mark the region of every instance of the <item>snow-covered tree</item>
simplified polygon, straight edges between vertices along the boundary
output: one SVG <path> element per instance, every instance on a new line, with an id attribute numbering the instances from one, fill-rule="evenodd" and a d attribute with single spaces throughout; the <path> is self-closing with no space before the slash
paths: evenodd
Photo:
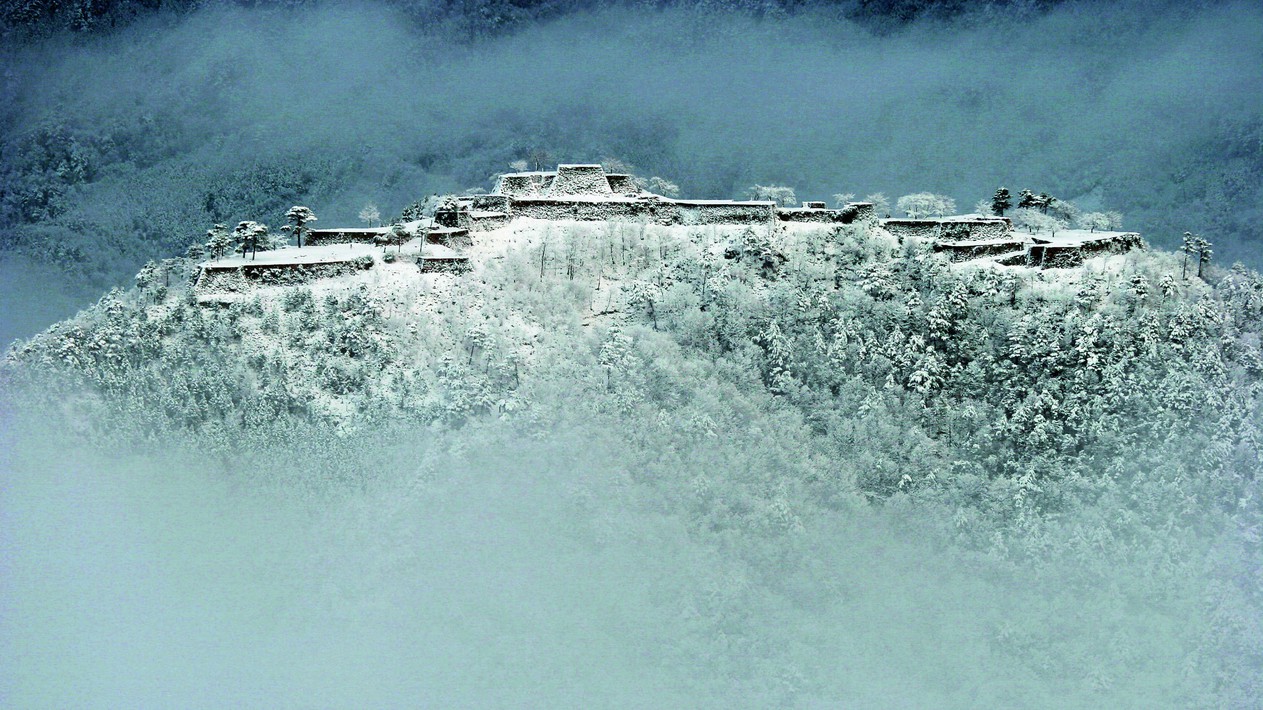
<path id="1" fill-rule="evenodd" d="M 1108 215 L 1102 212 L 1089 212 L 1080 214 L 1076 225 L 1081 229 L 1086 229 L 1094 233 L 1097 229 L 1108 230 L 1111 226 L 1111 221 Z"/>
<path id="2" fill-rule="evenodd" d="M 982 199 L 977 202 L 974 207 L 974 212 L 981 215 L 988 216 L 993 215 L 993 204 L 990 200 Z"/>
<path id="3" fill-rule="evenodd" d="M 633 174 L 637 171 L 630 163 L 621 159 L 612 157 L 605 157 L 600 162 L 603 170 L 608 174 Z"/>
<path id="4" fill-rule="evenodd" d="M 302 235 L 309 229 L 305 226 L 309 223 L 317 221 L 317 218 L 310 208 L 303 206 L 293 206 L 287 211 L 286 216 L 288 224 L 282 227 L 282 231 L 292 234 L 296 238 L 297 244 L 301 249 L 302 246 Z"/>
<path id="5" fill-rule="evenodd" d="M 834 201 L 835 207 L 841 208 L 854 201 L 856 196 L 855 193 L 836 193 L 832 196 Z"/>
<path id="6" fill-rule="evenodd" d="M 1081 211 L 1073 202 L 1059 199 L 1053 197 L 1049 197 L 1048 202 L 1044 210 L 1045 213 L 1067 224 L 1072 224 L 1076 223 L 1081 215 Z"/>
<path id="7" fill-rule="evenodd" d="M 881 192 L 877 192 L 865 196 L 863 201 L 873 204 L 874 213 L 878 215 L 884 215 L 889 216 L 891 206 L 889 200 L 885 194 Z"/>
<path id="8" fill-rule="evenodd" d="M 763 185 L 756 184 L 750 187 L 747 192 L 750 198 L 754 200 L 763 200 L 772 201 L 781 206 L 793 206 L 797 205 L 797 200 L 795 192 L 792 188 L 783 186 Z"/>
<path id="9" fill-rule="evenodd" d="M 932 215 L 941 216 L 955 212 L 956 206 L 953 198 L 927 192 L 906 195 L 897 199 L 896 208 L 904 213 L 909 217 L 915 219 Z"/>
<path id="10" fill-rule="evenodd" d="M 680 187 L 675 183 L 657 176 L 652 176 L 646 183 L 645 187 L 648 192 L 672 198 L 678 198 L 680 195 Z"/>
<path id="11" fill-rule="evenodd" d="M 1212 246 L 1210 241 L 1198 235 L 1194 241 L 1194 246 L 1196 250 L 1198 258 L 1198 277 L 1203 279 L 1205 266 L 1209 264 L 1213 255 Z"/>
<path id="12" fill-rule="evenodd" d="M 134 277 L 137 286 L 142 292 L 148 290 L 157 281 L 158 275 L 158 265 L 153 260 L 149 260 Z"/>
<path id="13" fill-rule="evenodd" d="M 1180 250 L 1183 255 L 1182 264 L 1182 273 L 1181 280 L 1186 280 L 1187 276 L 1187 269 L 1188 257 L 1197 252 L 1195 240 L 1201 238 L 1187 231 L 1182 234 L 1182 243 Z"/>
<path id="14" fill-rule="evenodd" d="M 252 221 L 242 221 L 233 229 L 233 240 L 235 244 L 235 250 L 244 256 L 246 252 L 250 252 L 252 257 L 257 253 L 261 243 L 267 236 L 269 232 L 267 225 Z"/>
<path id="15" fill-rule="evenodd" d="M 531 151 L 528 157 L 528 161 L 531 165 L 533 170 L 538 171 L 540 170 L 551 161 L 551 155 L 548 151 L 541 149 L 536 149 Z"/>
<path id="16" fill-rule="evenodd" d="M 1014 228 L 1025 229 L 1030 233 L 1049 232 L 1054 235 L 1059 229 L 1064 229 L 1066 225 L 1058 219 L 1031 208 L 1019 208 L 1012 211 L 1011 218 Z"/>
<path id="17" fill-rule="evenodd" d="M 380 223 L 381 217 L 380 211 L 375 203 L 369 202 L 364 205 L 360 211 L 358 216 L 360 220 L 364 221 L 369 228 L 375 224 Z"/>
<path id="18" fill-rule="evenodd" d="M 996 190 L 990 202 L 990 212 L 998 216 L 1004 216 L 1005 212 L 1012 207 L 1012 201 L 1010 191 L 1005 187 L 1001 187 Z"/>
<path id="19" fill-rule="evenodd" d="M 402 243 L 410 238 L 410 235 L 402 224 L 394 224 L 391 229 L 392 241 L 394 241 L 397 247 L 397 254 L 401 249 Z"/>
<path id="20" fill-rule="evenodd" d="M 225 225 L 216 223 L 206 234 L 207 240 L 205 244 L 205 249 L 211 256 L 211 258 L 216 259 L 222 258 L 232 245 L 232 236 Z"/>

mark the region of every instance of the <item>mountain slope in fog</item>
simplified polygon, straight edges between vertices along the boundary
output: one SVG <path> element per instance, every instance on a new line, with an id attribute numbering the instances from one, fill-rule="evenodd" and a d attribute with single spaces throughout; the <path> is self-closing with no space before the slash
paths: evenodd
<path id="1" fill-rule="evenodd" d="M 397 707 L 423 696 L 441 704 L 788 705 L 1249 705 L 1263 675 L 1258 646 L 1260 415 L 1263 277 L 1240 267 L 1184 276 L 1181 256 L 1156 250 L 1103 257 L 1066 271 L 950 264 L 923 245 L 854 226 L 802 225 L 777 229 L 519 221 L 479 237 L 489 247 L 469 275 L 423 274 L 403 260 L 313 285 L 265 288 L 227 305 L 199 304 L 180 277 L 119 292 L 11 351 L 4 372 L 11 394 L 4 533 L 16 552 L 5 597 L 6 686 L 22 699 L 185 697 L 305 705 L 315 696 Z M 89 657 L 63 651 L 117 640 L 115 653 Z M 156 671 L 142 682 L 122 670 L 141 664 Z"/>

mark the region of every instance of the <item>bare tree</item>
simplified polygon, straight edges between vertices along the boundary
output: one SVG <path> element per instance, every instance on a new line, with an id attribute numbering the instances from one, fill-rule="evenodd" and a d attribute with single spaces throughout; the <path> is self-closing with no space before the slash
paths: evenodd
<path id="1" fill-rule="evenodd" d="M 789 207 L 797 205 L 797 199 L 793 188 L 783 186 L 763 185 L 756 184 L 749 188 L 747 192 L 751 199 L 758 200 L 772 201 L 781 206 Z"/>
<path id="2" fill-rule="evenodd" d="M 956 211 L 955 201 L 951 197 L 925 192 L 907 195 L 899 198 L 896 203 L 897 210 L 905 212 L 909 217 L 914 219 L 931 215 L 942 216 Z"/>

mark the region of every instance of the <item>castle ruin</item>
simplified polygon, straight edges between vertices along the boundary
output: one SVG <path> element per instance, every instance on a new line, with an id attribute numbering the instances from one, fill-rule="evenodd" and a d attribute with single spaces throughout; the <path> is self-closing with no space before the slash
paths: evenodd
<path id="1" fill-rule="evenodd" d="M 1066 231 L 1049 235 L 1014 232 L 1010 219 L 986 215 L 964 215 L 925 219 L 877 219 L 872 203 L 853 202 L 832 210 L 824 202 L 808 201 L 797 207 L 786 207 L 769 200 L 685 200 L 649 193 L 632 175 L 606 172 L 600 164 L 559 164 L 556 170 L 502 174 L 491 193 L 449 197 L 437 208 L 432 219 L 417 220 L 402 226 L 321 229 L 309 231 L 306 248 L 294 253 L 269 253 L 262 260 L 227 259 L 204 263 L 198 290 L 232 292 L 249 288 L 252 283 L 277 284 L 336 275 L 370 267 L 371 257 L 359 251 L 376 245 L 395 246 L 397 254 L 416 263 L 422 272 L 464 273 L 471 268 L 467 251 L 474 243 L 474 234 L 498 229 L 519 218 L 559 221 L 627 221 L 669 226 L 722 225 L 774 225 L 781 223 L 855 225 L 884 230 L 901 241 L 918 240 L 954 262 L 986 260 L 1005 265 L 1038 268 L 1065 268 L 1077 266 L 1091 256 L 1145 247 L 1138 233 Z"/>

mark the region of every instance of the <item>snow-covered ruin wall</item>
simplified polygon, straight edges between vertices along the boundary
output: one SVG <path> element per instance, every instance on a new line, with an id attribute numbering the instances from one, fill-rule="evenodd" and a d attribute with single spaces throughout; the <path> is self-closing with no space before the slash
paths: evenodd
<path id="1" fill-rule="evenodd" d="M 797 208 L 776 208 L 776 217 L 782 221 L 814 223 L 833 223 L 846 224 L 871 222 L 875 220 L 875 211 L 872 203 L 850 203 L 840 209 L 830 209 L 823 207 L 823 203 L 805 203 L 803 207 Z"/>
<path id="2" fill-rule="evenodd" d="M 746 203 L 719 201 L 683 201 L 660 199 L 623 199 L 613 198 L 606 200 L 549 198 L 545 199 L 513 199 L 511 211 L 513 216 L 547 220 L 610 221 L 634 221 L 641 220 L 661 225 L 745 224 L 770 222 L 776 216 L 774 203 L 750 202 Z"/>
<path id="3" fill-rule="evenodd" d="M 612 192 L 625 195 L 634 195 L 640 192 L 640 188 L 637 185 L 633 176 L 625 174 L 606 174 Z"/>
<path id="4" fill-rule="evenodd" d="M 563 165 L 558 166 L 557 172 L 548 191 L 549 196 L 557 197 L 566 196 L 593 195 L 613 195 L 611 186 L 602 166 L 594 164 L 588 165 Z"/>
<path id="5" fill-rule="evenodd" d="M 237 265 L 229 266 L 203 265 L 195 285 L 195 291 L 200 294 L 223 294 L 244 293 L 263 286 L 294 286 L 308 283 L 321 279 L 348 275 L 373 267 L 375 262 L 371 256 L 361 255 L 342 261 L 327 261 L 318 263 Z"/>
<path id="6" fill-rule="evenodd" d="M 320 246 L 349 243 L 374 244 L 393 239 L 392 229 L 387 227 L 379 228 L 351 228 L 317 229 L 310 230 L 304 240 L 304 244 L 308 246 Z"/>
<path id="7" fill-rule="evenodd" d="M 1145 249 L 1144 241 L 1137 232 L 1105 234 L 1064 243 L 1058 243 L 1035 238 L 1037 242 L 1029 247 L 1026 262 L 1028 266 L 1040 268 L 1070 268 L 1079 266 L 1088 258 L 1101 254 L 1122 253 L 1135 249 Z"/>
<path id="8" fill-rule="evenodd" d="M 892 235 L 901 238 L 915 237 L 922 239 L 938 239 L 946 241 L 990 241 L 1008 238 L 1012 231 L 1011 222 L 1005 217 L 989 217 L 967 218 L 954 217 L 941 219 L 889 219 L 881 220 L 880 225 Z"/>

